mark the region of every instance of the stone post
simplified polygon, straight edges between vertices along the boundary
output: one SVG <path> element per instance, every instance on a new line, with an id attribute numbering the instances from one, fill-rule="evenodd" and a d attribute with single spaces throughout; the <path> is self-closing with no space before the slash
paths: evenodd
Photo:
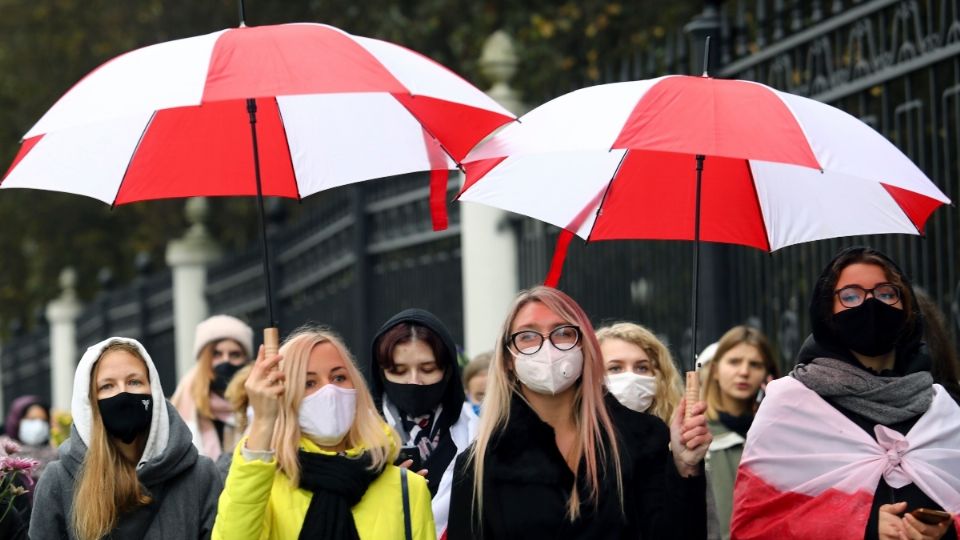
<path id="1" fill-rule="evenodd" d="M 207 265 L 219 258 L 221 254 L 220 248 L 206 229 L 204 222 L 208 213 L 208 205 L 205 198 L 197 197 L 188 200 L 185 205 L 186 216 L 191 226 L 182 238 L 170 241 L 167 247 L 166 260 L 173 272 L 173 300 L 176 361 L 176 376 L 178 381 L 194 365 L 195 361 L 192 351 L 196 325 L 208 317 L 208 307 L 205 294 Z"/>
<path id="2" fill-rule="evenodd" d="M 462 203 L 461 208 L 461 234 L 465 351 L 471 356 L 490 349 L 494 346 L 498 329 L 511 302 L 519 289 L 517 241 L 505 211 L 471 203 Z M 518 92 L 508 85 L 516 73 L 518 62 L 512 39 L 502 30 L 494 33 L 486 40 L 480 59 L 481 70 L 493 84 L 486 93 L 514 114 L 521 115 L 527 110 Z"/>
<path id="3" fill-rule="evenodd" d="M 70 411 L 74 374 L 79 358 L 77 349 L 76 322 L 81 312 L 81 305 L 77 298 L 75 287 L 77 278 L 75 270 L 68 267 L 61 272 L 59 281 L 62 291 L 60 296 L 49 303 L 46 309 L 46 317 L 50 327 L 50 366 L 51 388 L 51 408 L 63 411 Z"/>

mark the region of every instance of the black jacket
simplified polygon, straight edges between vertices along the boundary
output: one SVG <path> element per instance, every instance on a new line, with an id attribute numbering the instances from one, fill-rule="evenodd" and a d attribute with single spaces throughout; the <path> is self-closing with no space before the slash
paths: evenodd
<path id="1" fill-rule="evenodd" d="M 437 358 L 438 365 L 444 367 L 444 380 L 446 384 L 441 402 L 442 410 L 437 422 L 436 428 L 441 435 L 440 443 L 423 465 L 428 471 L 427 476 L 428 486 L 432 495 L 436 495 L 443 474 L 457 454 L 457 449 L 449 434 L 450 427 L 456 423 L 460 417 L 465 397 L 458 360 L 456 345 L 449 331 L 441 321 L 431 313 L 423 309 L 411 308 L 402 311 L 392 317 L 381 326 L 372 342 L 372 351 L 368 381 L 377 410 L 383 415 L 384 377 L 377 358 L 380 339 L 389 330 L 401 323 L 410 323 L 427 328 L 440 338 L 444 350 L 441 358 Z"/>
<path id="2" fill-rule="evenodd" d="M 627 409 L 608 393 L 604 401 L 618 433 L 624 493 L 623 513 L 619 507 L 615 479 L 610 476 L 611 466 L 600 470 L 601 485 L 597 506 L 585 500 L 585 464 L 581 462 L 577 481 L 581 496 L 581 516 L 571 524 L 566 517 L 566 505 L 574 478 L 556 445 L 554 432 L 518 395 L 513 398 L 509 420 L 502 433 L 491 442 L 486 454 L 482 528 L 474 521 L 472 464 L 467 465 L 466 452 L 458 458 L 451 500 L 448 540 L 482 538 L 502 540 L 517 539 L 657 539 L 706 538 L 705 475 L 683 480 L 677 472 L 668 448 L 669 437 L 668 428 L 659 418 Z"/>

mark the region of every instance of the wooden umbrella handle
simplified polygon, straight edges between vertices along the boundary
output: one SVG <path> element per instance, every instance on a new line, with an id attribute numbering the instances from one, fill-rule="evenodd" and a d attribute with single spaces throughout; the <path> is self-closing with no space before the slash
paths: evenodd
<path id="1" fill-rule="evenodd" d="M 279 329 L 275 327 L 264 328 L 264 337 L 265 357 L 269 359 L 278 354 L 279 348 Z"/>
<path id="2" fill-rule="evenodd" d="M 700 401 L 700 385 L 699 376 L 697 371 L 688 371 L 686 374 L 686 391 L 685 395 L 686 399 L 685 417 L 688 418 L 692 416 L 692 406 Z"/>

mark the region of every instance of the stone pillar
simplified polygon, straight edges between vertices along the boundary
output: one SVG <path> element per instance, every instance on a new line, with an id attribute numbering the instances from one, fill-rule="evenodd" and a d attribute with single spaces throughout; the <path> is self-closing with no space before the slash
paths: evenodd
<path id="1" fill-rule="evenodd" d="M 169 242 L 166 253 L 166 260 L 173 272 L 173 303 L 176 361 L 176 376 L 178 381 L 194 364 L 195 360 L 192 353 L 195 327 L 208 316 L 208 307 L 205 294 L 207 265 L 219 258 L 221 254 L 220 248 L 207 231 L 204 222 L 208 213 L 208 205 L 205 197 L 190 198 L 185 205 L 186 216 L 191 226 L 182 238 Z"/>
<path id="2" fill-rule="evenodd" d="M 51 408 L 63 411 L 70 411 L 75 368 L 79 360 L 76 336 L 76 321 L 81 312 L 81 305 L 77 298 L 75 288 L 77 278 L 75 270 L 68 267 L 62 271 L 60 277 L 61 295 L 49 303 L 46 309 L 46 317 L 50 325 L 50 366 L 51 388 Z"/>
<path id="3" fill-rule="evenodd" d="M 492 348 L 508 307 L 519 289 L 517 241 L 505 211 L 473 203 L 462 203 L 461 208 L 461 238 L 465 350 L 471 356 Z M 487 94 L 514 114 L 522 115 L 526 110 L 519 93 L 508 85 L 516 72 L 518 63 L 512 40 L 507 33 L 501 30 L 492 34 L 485 43 L 480 60 L 481 69 L 492 85 Z"/>

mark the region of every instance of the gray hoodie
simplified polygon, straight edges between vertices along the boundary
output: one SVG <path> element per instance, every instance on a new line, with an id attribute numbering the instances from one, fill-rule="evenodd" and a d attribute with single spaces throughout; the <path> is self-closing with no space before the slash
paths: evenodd
<path id="1" fill-rule="evenodd" d="M 51 463 L 44 472 L 36 487 L 29 536 L 32 540 L 74 539 L 70 518 L 75 483 L 86 453 L 91 428 L 89 382 L 93 366 L 102 351 L 110 341 L 119 340 L 130 342 L 139 348 L 147 364 L 154 403 L 163 403 L 165 407 L 155 406 L 150 431 L 143 456 L 137 467 L 138 478 L 154 500 L 151 504 L 121 516 L 118 526 L 109 535 L 110 540 L 145 540 L 209 538 L 215 518 L 218 498 L 223 485 L 212 461 L 199 455 L 192 443 L 192 434 L 170 403 L 164 400 L 157 373 L 150 357 L 137 341 L 124 338 L 111 338 L 89 348 L 81 360 L 75 378 L 72 411 L 75 423 L 71 430 L 71 437 L 59 447 L 60 459 Z"/>

